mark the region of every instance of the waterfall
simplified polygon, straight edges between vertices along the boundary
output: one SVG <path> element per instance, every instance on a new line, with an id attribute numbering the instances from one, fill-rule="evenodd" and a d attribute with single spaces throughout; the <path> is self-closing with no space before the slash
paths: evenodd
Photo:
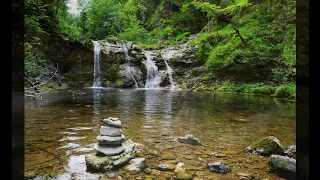
<path id="1" fill-rule="evenodd" d="M 101 87 L 100 74 L 100 54 L 101 48 L 98 42 L 97 41 L 93 41 L 94 45 L 94 80 L 93 87 Z"/>
<path id="2" fill-rule="evenodd" d="M 171 60 L 170 59 L 176 51 L 174 50 L 170 50 L 168 46 L 164 51 L 162 51 L 161 55 L 164 60 L 166 66 L 169 79 L 172 89 L 173 88 L 175 87 L 172 74 L 173 70 L 172 69 L 169 65 L 167 61 Z"/>
<path id="3" fill-rule="evenodd" d="M 123 51 L 124 49 L 125 60 L 127 61 L 127 65 L 126 70 L 131 76 L 135 83 L 135 87 L 138 88 L 138 84 L 134 77 L 132 73 L 130 58 L 128 54 L 128 50 L 125 43 L 122 41 Z"/>
<path id="4" fill-rule="evenodd" d="M 145 51 L 143 52 L 147 59 L 147 60 L 143 62 L 145 64 L 147 71 L 147 77 L 146 81 L 145 88 L 156 88 L 160 87 L 159 85 L 161 82 L 161 78 L 158 71 L 158 67 L 157 67 L 152 59 L 153 59 L 153 52 L 151 51 Z"/>

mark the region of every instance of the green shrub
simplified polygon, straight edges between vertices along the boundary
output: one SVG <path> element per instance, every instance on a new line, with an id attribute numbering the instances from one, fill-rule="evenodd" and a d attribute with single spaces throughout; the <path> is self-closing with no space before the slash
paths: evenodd
<path id="1" fill-rule="evenodd" d="M 285 84 L 281 85 L 276 89 L 275 96 L 281 98 L 288 98 L 295 99 L 296 97 L 296 85 L 291 83 L 292 84 Z"/>
<path id="2" fill-rule="evenodd" d="M 147 30 L 146 30 L 142 27 L 138 26 L 140 25 L 136 25 L 131 28 L 126 29 L 125 31 L 119 34 L 119 38 L 123 40 L 130 41 L 139 42 L 149 44 L 151 41 L 151 37 Z"/>
<path id="3" fill-rule="evenodd" d="M 227 65 L 233 60 L 236 58 L 239 53 L 241 48 L 240 46 L 241 42 L 239 38 L 235 37 L 234 37 L 230 39 L 225 39 L 213 47 L 212 48 L 209 55 L 208 60 L 206 63 L 206 68 L 209 69 L 221 68 Z"/>

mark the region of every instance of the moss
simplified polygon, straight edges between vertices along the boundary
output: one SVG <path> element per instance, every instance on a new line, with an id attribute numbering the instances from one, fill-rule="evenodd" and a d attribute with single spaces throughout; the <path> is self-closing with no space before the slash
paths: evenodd
<path id="1" fill-rule="evenodd" d="M 261 153 L 261 155 L 281 154 L 285 151 L 284 150 L 283 147 L 276 142 L 274 141 L 279 141 L 274 137 L 265 137 L 256 142 L 251 145 L 252 149 L 256 151 L 263 150 L 259 152 Z"/>

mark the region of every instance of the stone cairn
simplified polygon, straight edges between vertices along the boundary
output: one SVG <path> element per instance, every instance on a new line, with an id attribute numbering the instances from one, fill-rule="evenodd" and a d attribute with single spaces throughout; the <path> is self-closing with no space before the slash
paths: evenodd
<path id="1" fill-rule="evenodd" d="M 87 168 L 90 171 L 98 171 L 103 172 L 112 170 L 125 164 L 129 161 L 135 157 L 135 144 L 130 138 L 125 142 L 125 137 L 121 128 L 121 122 L 118 118 L 110 117 L 102 121 L 108 126 L 100 126 L 100 135 L 96 138 L 98 142 L 94 145 L 94 149 L 96 152 L 89 154 L 85 156 Z"/>

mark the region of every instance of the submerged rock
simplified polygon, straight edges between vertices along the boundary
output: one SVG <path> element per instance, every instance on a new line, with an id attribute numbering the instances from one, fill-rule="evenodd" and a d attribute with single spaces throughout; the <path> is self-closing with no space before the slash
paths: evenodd
<path id="1" fill-rule="evenodd" d="M 201 145 L 200 141 L 191 134 L 188 134 L 184 137 L 178 137 L 177 140 L 178 142 L 187 144 L 196 145 Z"/>
<path id="2" fill-rule="evenodd" d="M 100 135 L 105 136 L 112 136 L 110 137 L 120 136 L 124 133 L 123 132 L 121 129 L 107 126 L 101 126 L 100 131 Z"/>
<path id="3" fill-rule="evenodd" d="M 284 154 L 290 157 L 294 157 L 295 159 L 296 155 L 296 145 L 292 145 L 294 146 L 289 146 L 284 149 Z"/>
<path id="4" fill-rule="evenodd" d="M 141 172 L 146 166 L 145 163 L 145 158 L 137 158 L 130 160 L 128 165 L 125 168 L 126 170 L 131 171 Z"/>
<path id="5" fill-rule="evenodd" d="M 187 173 L 178 173 L 177 178 L 179 180 L 191 180 L 192 179 L 192 175 Z"/>
<path id="6" fill-rule="evenodd" d="M 236 118 L 232 117 L 230 120 L 232 121 L 244 123 L 248 123 L 251 122 L 251 121 L 244 118 Z"/>
<path id="7" fill-rule="evenodd" d="M 167 163 L 162 163 L 164 164 L 159 164 L 158 167 L 159 170 L 164 171 L 172 171 L 176 168 L 175 167 L 173 164 Z"/>
<path id="8" fill-rule="evenodd" d="M 283 147 L 281 146 L 280 142 L 277 138 L 273 136 L 269 136 L 269 137 L 262 138 L 262 139 L 254 143 L 250 146 L 246 148 L 246 151 L 250 153 L 258 155 L 267 156 L 274 154 L 282 154 L 284 151 Z"/>
<path id="9" fill-rule="evenodd" d="M 275 155 L 271 155 L 268 163 L 271 171 L 275 171 L 279 176 L 289 179 L 296 179 L 296 160 L 292 158 L 286 157 L 288 156 Z"/>
<path id="10" fill-rule="evenodd" d="M 183 162 L 179 162 L 176 166 L 176 167 L 174 171 L 174 173 L 185 173 L 186 171 L 187 170 L 183 168 L 184 164 Z"/>
<path id="11" fill-rule="evenodd" d="M 208 168 L 212 171 L 216 173 L 225 173 L 223 174 L 230 172 L 231 172 L 231 168 L 223 162 L 216 162 L 214 163 L 208 164 Z"/>

